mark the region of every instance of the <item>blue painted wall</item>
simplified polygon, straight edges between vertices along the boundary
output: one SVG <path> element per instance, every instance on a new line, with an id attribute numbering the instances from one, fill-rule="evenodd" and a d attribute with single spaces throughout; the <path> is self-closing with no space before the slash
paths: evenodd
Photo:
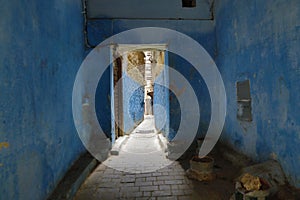
<path id="1" fill-rule="evenodd" d="M 179 31 L 191 37 L 200 43 L 208 52 L 214 58 L 216 50 L 214 20 L 207 20 L 212 18 L 212 14 L 211 9 L 212 1 L 201 0 L 197 1 L 197 7 L 193 8 L 181 8 L 181 1 L 176 2 L 170 1 L 155 1 L 143 2 L 142 6 L 138 4 L 136 0 L 125 0 L 120 3 L 107 3 L 105 0 L 101 1 L 90 0 L 88 3 L 88 16 L 91 18 L 101 17 L 103 19 L 94 19 L 88 22 L 88 39 L 91 45 L 95 46 L 107 38 L 117 33 L 134 28 L 145 27 L 161 27 L 168 28 Z M 198 133 L 205 133 L 210 117 L 210 100 L 206 86 L 201 77 L 193 67 L 186 61 L 178 56 L 169 54 L 169 65 L 177 70 L 185 76 L 189 80 L 197 95 L 201 111 L 201 128 Z M 171 98 L 161 95 L 161 102 L 156 99 L 155 101 L 167 108 L 168 113 L 170 109 L 170 129 L 173 135 L 177 131 L 181 116 L 180 107 L 178 107 L 176 98 Z M 131 124 L 126 122 L 125 131 L 130 130 Z M 111 114 L 107 112 L 100 113 L 99 111 L 98 115 L 108 116 Z M 109 82 L 109 75 L 102 78 Z M 157 88 L 158 93 L 164 91 Z M 140 107 L 134 110 L 142 110 L 142 107 Z M 164 130 L 169 131 L 166 126 Z M 124 109 L 130 106 L 125 105 Z M 130 121 L 125 118 L 125 122 Z M 109 94 L 103 94 L 104 97 Z M 165 93 L 169 93 L 166 89 Z M 170 103 L 166 102 L 170 99 Z M 119 10 L 121 12 L 115 12 Z"/>
<path id="2" fill-rule="evenodd" d="M 111 71 L 110 72 L 110 67 L 107 67 L 107 68 L 100 79 L 97 88 L 95 98 L 95 102 L 97 102 L 95 106 L 96 113 L 98 121 L 103 131 L 108 138 L 111 138 L 111 99 L 109 83 L 110 79 L 110 75 Z M 105 103 L 100 103 L 100 102 L 104 102 Z"/>
<path id="3" fill-rule="evenodd" d="M 89 21 L 88 28 L 88 37 L 89 41 L 92 45 L 96 45 L 107 38 L 117 33 L 134 28 L 145 27 L 163 27 L 179 31 L 191 37 L 203 46 L 213 58 L 215 57 L 216 49 L 214 26 L 214 21 L 208 20 L 132 20 L 95 20 Z M 210 100 L 207 88 L 200 74 L 184 59 L 178 56 L 168 52 L 169 59 L 169 66 L 177 70 L 178 71 L 189 80 L 198 98 L 201 112 L 201 116 L 200 127 L 198 135 L 205 133 L 210 119 Z M 176 98 L 170 98 L 170 130 L 176 132 L 178 128 L 178 122 L 180 122 L 181 115 L 180 111 L 180 107 L 178 107 Z M 109 74 L 102 79 L 106 79 L 109 83 Z M 111 114 L 107 112 L 101 114 L 104 115 L 109 116 Z M 109 94 L 102 94 L 105 96 L 110 95 Z M 130 130 L 129 126 L 126 130 Z M 184 96 L 184 93 L 180 94 Z"/>
<path id="4" fill-rule="evenodd" d="M 221 71 L 225 85 L 228 99 L 227 116 L 222 139 L 236 149 L 259 161 L 274 158 L 280 162 L 290 183 L 295 186 L 300 187 L 300 105 L 300 63 L 300 1 L 296 0 L 253 1 L 227 0 L 217 0 L 216 5 L 216 34 L 218 50 L 217 59 L 217 64 Z M 236 119 L 237 104 L 236 99 L 236 81 L 250 79 L 251 89 L 253 122 L 241 122 Z"/>
<path id="5" fill-rule="evenodd" d="M 128 75 L 126 71 L 128 66 L 124 66 L 123 83 L 123 104 L 124 132 L 129 133 L 143 120 L 144 114 L 144 86 L 143 86 L 134 80 L 130 77 Z"/>
<path id="6" fill-rule="evenodd" d="M 169 88 L 165 86 L 169 86 L 168 82 L 169 80 L 168 75 L 168 69 L 164 68 L 160 74 L 156 77 L 155 82 L 153 87 L 154 91 L 153 104 L 153 113 L 155 117 L 155 124 L 158 131 L 163 133 L 166 137 L 170 139 L 169 133 L 170 125 L 170 121 L 169 94 Z"/>
<path id="7" fill-rule="evenodd" d="M 117 0 L 88 0 L 87 7 L 89 12 L 88 13 L 89 18 L 94 18 L 117 19 L 146 19 L 197 19 L 210 19 L 212 16 L 211 10 L 212 0 L 197 0 L 196 5 L 198 6 L 190 8 L 182 7 L 182 1 L 167 0 L 161 1 L 156 0 L 140 2 L 140 0 L 125 0 L 121 1 Z"/>
<path id="8" fill-rule="evenodd" d="M 138 123 L 142 121 L 144 117 L 144 87 L 142 86 L 141 85 L 138 89 L 134 90 L 134 92 L 132 96 L 130 97 L 128 102 L 129 108 L 130 117 L 132 118 L 135 123 Z"/>
<path id="9" fill-rule="evenodd" d="M 170 126 L 169 131 L 168 140 L 172 140 L 176 135 L 177 132 L 179 128 L 181 118 L 181 112 L 180 105 L 178 99 L 174 93 L 170 90 L 169 91 L 169 104 L 170 122 L 169 120 Z"/>
<path id="10" fill-rule="evenodd" d="M 0 27 L 0 128 L 0 199 L 6 200 L 11 199 L 15 200 L 22 199 L 39 200 L 47 197 L 71 165 L 84 150 L 74 127 L 71 108 L 73 84 L 77 70 L 81 64 L 84 53 L 82 27 L 81 0 L 40 1 L 36 0 L 22 1 L 12 0 L 1 2 L 0 10 L 1 14 Z"/>
<path id="11" fill-rule="evenodd" d="M 0 143 L 0 199 L 45 199 L 51 192 L 73 162 L 84 150 L 74 128 L 71 107 L 71 98 L 73 82 L 84 55 L 82 27 L 81 0 L 41 1 L 32 0 L 25 2 L 13 0 L 2 2 L 0 9 L 2 15 L 0 22 Z M 133 28 L 151 26 L 170 28 L 186 34 L 200 43 L 216 61 L 224 80 L 228 99 L 227 116 L 222 140 L 258 161 L 274 158 L 280 162 L 291 184 L 300 187 L 300 146 L 300 89 L 299 82 L 300 68 L 299 64 L 300 52 L 299 38 L 300 34 L 300 2 L 296 0 L 286 1 L 282 0 L 264 1 L 217 0 L 215 4 L 215 21 L 205 20 L 159 20 L 142 19 L 128 20 L 122 19 L 114 20 L 106 19 L 90 21 L 88 27 L 88 40 L 95 45 L 116 33 Z M 177 70 L 189 80 L 199 100 L 201 115 L 199 135 L 206 129 L 210 116 L 210 101 L 206 87 L 201 77 L 191 65 L 182 58 L 169 53 L 169 65 Z M 253 122 L 241 122 L 236 119 L 236 82 L 249 79 L 251 84 Z M 104 97 L 108 105 L 96 106 L 98 117 L 102 127 L 106 133 L 110 134 L 110 74 L 108 70 L 101 79 L 99 85 L 106 86 L 97 92 L 96 99 Z M 170 95 L 170 129 L 177 131 L 180 112 L 177 100 Z M 134 110 L 140 113 L 142 105 Z"/>
<path id="12" fill-rule="evenodd" d="M 211 113 L 210 104 L 210 96 L 206 85 L 202 77 L 192 65 L 184 59 L 172 53 L 169 53 L 170 66 L 179 72 L 188 80 L 192 88 L 193 89 L 198 100 L 200 115 L 199 127 L 198 132 L 196 137 L 204 137 L 206 133 L 210 120 Z M 177 105 L 178 100 L 170 95 L 170 131 L 177 131 L 179 127 L 177 123 L 181 121 L 181 108 Z M 214 57 L 214 48 L 213 46 L 215 43 L 213 34 L 204 34 L 198 36 L 197 40 L 207 50 L 211 51 L 210 53 L 211 57 Z M 170 87 L 176 91 L 181 95 L 185 95 L 184 91 L 187 87 L 181 87 L 175 88 L 172 86 L 176 85 L 170 77 Z M 194 116 L 189 116 L 192 121 Z"/>

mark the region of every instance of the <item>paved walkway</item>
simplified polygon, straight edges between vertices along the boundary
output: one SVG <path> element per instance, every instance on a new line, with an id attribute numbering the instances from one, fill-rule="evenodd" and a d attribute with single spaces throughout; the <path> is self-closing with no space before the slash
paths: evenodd
<path id="1" fill-rule="evenodd" d="M 109 168 L 101 164 L 98 167 L 85 182 L 75 197 L 76 200 L 93 200 L 100 199 L 98 200 L 129 199 L 190 199 L 193 192 L 190 180 L 189 180 L 184 176 L 185 172 L 177 162 L 176 162 L 170 166 L 152 173 L 128 173 Z"/>
<path id="2" fill-rule="evenodd" d="M 157 132 L 154 127 L 154 116 L 145 116 L 144 120 L 130 135 L 123 143 L 119 152 L 119 156 L 110 156 L 103 164 L 111 168 L 126 172 L 133 173 L 138 173 L 153 172 L 171 164 L 171 161 L 167 159 L 164 147 Z"/>
<path id="3" fill-rule="evenodd" d="M 75 200 L 94 200 L 133 199 L 193 199 L 214 200 L 229 199 L 230 191 L 233 191 L 233 184 L 228 181 L 223 180 L 217 184 L 220 188 L 204 183 L 193 181 L 189 179 L 185 176 L 185 170 L 182 164 L 177 161 L 173 162 L 166 158 L 165 151 L 161 144 L 157 133 L 153 129 L 151 118 L 145 118 L 145 121 L 135 129 L 126 142 L 122 146 L 118 156 L 111 156 L 104 162 L 98 166 L 81 187 L 75 196 Z"/>

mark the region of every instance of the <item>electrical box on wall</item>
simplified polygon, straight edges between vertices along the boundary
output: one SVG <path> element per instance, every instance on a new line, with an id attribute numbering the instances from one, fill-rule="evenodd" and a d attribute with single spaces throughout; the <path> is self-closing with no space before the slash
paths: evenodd
<path id="1" fill-rule="evenodd" d="M 250 85 L 250 81 L 248 80 L 244 80 L 246 81 L 241 81 L 236 83 L 237 93 L 237 118 L 242 121 L 252 121 L 252 109 L 251 104 Z"/>

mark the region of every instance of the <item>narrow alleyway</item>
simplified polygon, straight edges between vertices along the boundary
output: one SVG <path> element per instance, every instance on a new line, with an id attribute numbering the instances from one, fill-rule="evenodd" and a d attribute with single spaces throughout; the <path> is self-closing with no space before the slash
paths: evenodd
<path id="1" fill-rule="evenodd" d="M 153 172 L 154 171 L 170 164 L 171 162 L 166 157 L 165 152 L 160 140 L 157 132 L 154 125 L 154 116 L 145 116 L 144 120 L 130 135 L 123 143 L 119 152 L 119 156 L 112 156 L 107 159 L 103 164 L 112 168 L 122 171 L 133 173 Z"/>
<path id="2" fill-rule="evenodd" d="M 102 200 L 123 199 L 201 199 L 206 200 L 210 199 L 214 200 L 229 199 L 234 191 L 234 185 L 231 180 L 235 175 L 236 169 L 230 163 L 223 160 L 221 158 L 216 160 L 215 169 L 215 173 L 218 174 L 218 179 L 211 182 L 200 182 L 188 179 L 186 176 L 186 171 L 189 167 L 187 158 L 179 161 L 171 161 L 167 159 L 163 147 L 160 143 L 158 135 L 153 125 L 154 124 L 153 117 L 148 116 L 132 133 L 124 143 L 121 148 L 119 155 L 111 156 L 103 163 L 98 166 L 81 187 L 74 198 L 76 200 L 93 200 L 100 199 Z"/>

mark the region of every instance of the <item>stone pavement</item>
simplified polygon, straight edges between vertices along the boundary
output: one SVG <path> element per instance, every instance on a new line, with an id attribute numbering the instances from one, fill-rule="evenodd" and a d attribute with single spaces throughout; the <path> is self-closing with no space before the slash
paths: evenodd
<path id="1" fill-rule="evenodd" d="M 155 128 L 155 120 L 153 115 L 144 115 L 144 120 L 134 129 L 133 133 L 155 133 L 158 131 Z"/>
<path id="2" fill-rule="evenodd" d="M 111 168 L 126 172 L 133 173 L 137 173 L 152 172 L 162 168 L 171 164 L 171 161 L 166 158 L 166 153 L 164 147 L 167 145 L 163 145 L 157 132 L 154 125 L 154 120 L 153 116 L 147 116 L 144 120 L 130 135 L 123 143 L 120 148 L 118 156 L 110 156 L 103 164 Z"/>
<path id="3" fill-rule="evenodd" d="M 144 173 L 136 174 L 123 172 L 109 168 L 104 165 L 100 165 L 91 175 L 82 186 L 75 198 L 75 200 L 93 200 L 99 199 L 103 200 L 120 199 L 191 199 L 193 191 L 192 188 L 191 181 L 184 176 L 185 173 L 177 161 L 170 166 L 151 173 Z"/>
<path id="4" fill-rule="evenodd" d="M 175 161 L 170 165 L 154 172 L 142 173 L 133 173 L 125 172 L 110 168 L 101 163 L 88 178 L 78 191 L 74 199 L 77 200 L 96 200 L 133 199 L 135 200 L 144 199 L 162 200 L 167 199 L 182 200 L 180 199 L 215 200 L 228 200 L 234 191 L 234 183 L 233 178 L 237 175 L 238 169 L 232 166 L 230 162 L 221 159 L 216 159 L 216 164 L 214 169 L 217 176 L 216 180 L 209 182 L 200 182 L 193 180 L 187 179 L 185 172 L 188 167 L 188 161 Z"/>
<path id="5" fill-rule="evenodd" d="M 228 168 L 223 168 L 230 174 L 224 175 L 221 169 L 221 179 L 211 183 L 199 182 L 188 179 L 185 172 L 188 168 L 188 160 L 180 162 L 176 161 L 174 162 L 167 159 L 164 148 L 160 143 L 158 133 L 150 131 L 153 127 L 149 126 L 150 122 L 149 120 L 143 123 L 135 129 L 126 142 L 122 146 L 119 155 L 110 157 L 96 168 L 81 187 L 74 198 L 76 200 L 92 200 L 139 199 L 193 199 L 214 200 L 229 199 L 234 189 L 234 185 L 231 181 L 232 172 L 233 167 L 227 164 Z M 220 171 L 221 167 L 215 170 Z"/>

